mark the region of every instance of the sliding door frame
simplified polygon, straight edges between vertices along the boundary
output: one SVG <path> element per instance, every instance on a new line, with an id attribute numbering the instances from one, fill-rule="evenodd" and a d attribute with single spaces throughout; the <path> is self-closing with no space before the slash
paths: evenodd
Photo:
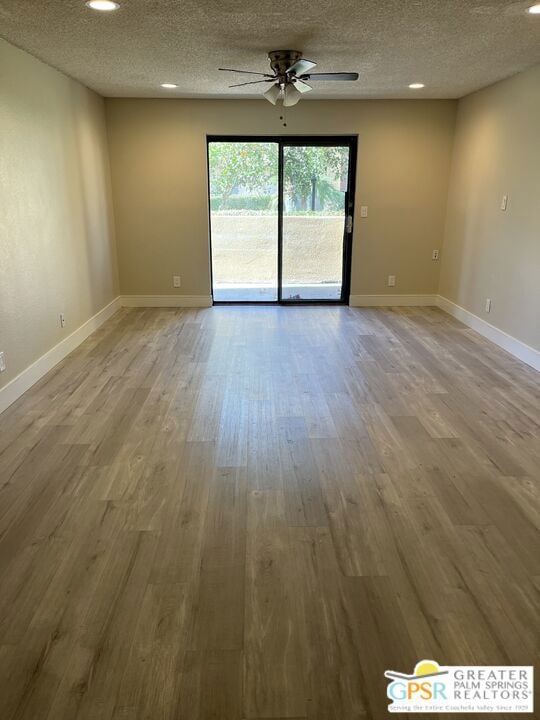
<path id="1" fill-rule="evenodd" d="M 358 136 L 338 135 L 206 135 L 207 165 L 208 209 L 211 293 L 214 305 L 337 305 L 348 304 L 350 290 L 352 255 L 352 239 L 354 224 L 354 213 Z M 276 143 L 278 147 L 278 215 L 277 258 L 278 262 L 277 291 L 278 299 L 274 301 L 217 301 L 213 299 L 212 233 L 210 199 L 210 171 L 209 146 L 210 142 L 257 142 Z M 347 183 L 347 190 L 345 194 L 345 215 L 343 243 L 341 298 L 334 300 L 300 299 L 282 299 L 283 231 L 283 195 L 284 147 L 311 146 L 326 147 L 349 147 L 349 159 Z M 347 215 L 353 219 L 348 231 Z"/>

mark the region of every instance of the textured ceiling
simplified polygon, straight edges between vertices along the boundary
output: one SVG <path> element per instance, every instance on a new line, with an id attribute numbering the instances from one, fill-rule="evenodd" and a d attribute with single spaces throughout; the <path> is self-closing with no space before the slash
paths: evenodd
<path id="1" fill-rule="evenodd" d="M 540 17 L 525 12 L 533 0 L 515 2 L 460 0 L 322 0 L 275 2 L 248 2 L 241 0 L 119 0 L 121 8 L 113 13 L 98 13 L 87 8 L 82 0 L 0 0 L 0 35 L 106 96 L 155 97 L 256 97 L 261 86 L 227 89 L 237 76 L 216 71 L 218 66 L 235 67 L 265 72 L 269 69 L 266 52 L 275 49 L 296 49 L 318 63 L 316 72 L 359 71 L 360 81 L 350 83 L 319 83 L 310 97 L 373 98 L 425 97 L 456 98 L 508 76 L 540 61 Z M 414 93 L 406 87 L 413 81 L 425 82 L 426 89 Z M 178 89 L 167 92 L 158 86 L 163 82 L 178 83 Z"/>

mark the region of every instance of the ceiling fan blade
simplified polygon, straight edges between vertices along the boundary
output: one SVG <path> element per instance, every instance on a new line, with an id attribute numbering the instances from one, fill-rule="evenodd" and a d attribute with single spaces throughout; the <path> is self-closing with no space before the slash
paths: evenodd
<path id="1" fill-rule="evenodd" d="M 247 85 L 271 82 L 271 80 L 267 79 L 263 79 L 265 80 L 252 81 L 236 84 L 234 84 L 227 87 L 231 88 L 238 87 Z"/>
<path id="2" fill-rule="evenodd" d="M 274 75 L 273 75 L 266 73 L 257 72 L 241 70 L 236 69 L 224 68 L 218 68 L 219 71 L 223 71 L 239 73 L 245 74 L 258 75 L 263 76 L 269 78 L 274 78 Z"/>
<path id="3" fill-rule="evenodd" d="M 313 80 L 326 81 L 353 81 L 358 80 L 358 73 L 313 73 L 315 74 L 308 73 L 304 73 L 300 79 L 309 81 Z"/>
<path id="4" fill-rule="evenodd" d="M 289 68 L 287 70 L 287 74 L 293 74 L 299 76 L 307 73 L 316 66 L 316 63 L 305 59 L 300 59 Z"/>
<path id="5" fill-rule="evenodd" d="M 301 93 L 306 93 L 312 90 L 313 88 L 303 81 L 299 79 L 295 79 L 294 82 L 294 87 Z"/>

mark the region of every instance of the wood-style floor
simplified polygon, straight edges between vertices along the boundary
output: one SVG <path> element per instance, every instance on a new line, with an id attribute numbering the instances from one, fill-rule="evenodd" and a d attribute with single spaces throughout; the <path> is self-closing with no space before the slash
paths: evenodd
<path id="1" fill-rule="evenodd" d="M 3 720 L 219 720 L 268 719 L 351 720 L 387 718 L 385 668 L 410 673 L 418 659 L 431 658 L 442 664 L 529 665 L 536 660 L 540 571 L 537 482 L 540 475 L 540 375 L 437 309 L 351 309 L 343 307 L 218 307 L 204 310 L 162 309 L 122 310 L 0 417 L 0 715 Z"/>

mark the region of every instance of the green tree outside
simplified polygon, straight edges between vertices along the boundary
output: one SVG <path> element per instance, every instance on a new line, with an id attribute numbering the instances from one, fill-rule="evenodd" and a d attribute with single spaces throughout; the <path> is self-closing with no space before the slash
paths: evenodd
<path id="1" fill-rule="evenodd" d="M 240 209 L 269 210 L 276 201 L 278 174 L 278 149 L 276 143 L 248 142 L 213 142 L 209 144 L 210 186 L 214 209 Z M 347 147 L 287 146 L 284 152 L 284 193 L 292 210 L 307 211 L 313 209 L 313 200 L 327 211 L 342 211 L 344 195 L 340 188 L 345 185 L 348 166 L 348 151 Z M 234 196 L 233 191 L 242 188 L 248 195 Z"/>

